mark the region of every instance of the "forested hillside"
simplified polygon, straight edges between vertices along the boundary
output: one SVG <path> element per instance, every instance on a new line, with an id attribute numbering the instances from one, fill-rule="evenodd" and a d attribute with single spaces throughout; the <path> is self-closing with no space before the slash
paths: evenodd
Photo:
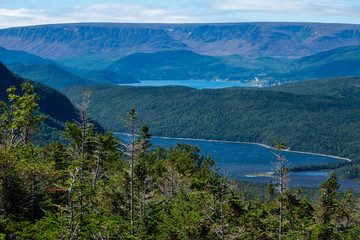
<path id="1" fill-rule="evenodd" d="M 266 90 L 286 92 L 302 95 L 318 95 L 329 96 L 356 102 L 360 101 L 360 77 L 334 77 L 332 78 L 303 81 L 296 82 L 275 86 L 264 88 L 259 89 L 262 90 Z"/>
<path id="2" fill-rule="evenodd" d="M 22 51 L 10 50 L 0 47 L 0 61 L 6 65 L 12 72 L 26 79 L 27 79 L 44 84 L 52 88 L 59 89 L 75 85 L 106 84 L 110 84 L 112 85 L 124 83 L 133 83 L 138 81 L 128 74 L 118 74 L 118 73 L 106 70 L 95 70 L 89 71 L 77 68 L 67 68 L 53 61 L 39 57 L 35 55 Z"/>
<path id="3" fill-rule="evenodd" d="M 209 89 L 198 90 L 184 87 L 158 87 L 92 86 L 92 103 L 89 107 L 89 113 L 108 130 L 119 132 L 127 132 L 126 128 L 120 122 L 128 108 L 135 107 L 138 111 L 140 120 L 148 124 L 154 135 L 159 136 L 195 138 L 200 139 L 212 139 L 263 143 L 271 145 L 275 138 L 283 139 L 294 150 L 299 150 L 347 157 L 354 160 L 359 160 L 358 138 L 360 124 L 357 120 L 360 116 L 360 102 L 351 99 L 320 95 L 306 95 L 266 90 L 266 88 L 243 89 L 245 88 Z M 72 87 L 63 91 L 74 103 L 79 103 L 81 99 L 79 93 L 84 89 L 81 87 Z"/>
<path id="4" fill-rule="evenodd" d="M 66 96 L 59 92 L 40 83 L 35 82 L 28 80 L 22 78 L 14 75 L 0 62 L 0 101 L 8 102 L 8 98 L 6 94 L 6 90 L 11 86 L 15 86 L 18 89 L 16 93 L 20 94 L 21 84 L 25 82 L 30 82 L 34 87 L 36 93 L 40 99 L 38 102 L 40 109 L 40 113 L 45 115 L 47 118 L 44 125 L 41 126 L 41 130 L 37 136 L 35 136 L 36 141 L 45 141 L 43 142 L 59 139 L 62 133 L 61 131 L 64 129 L 64 125 L 66 121 L 71 121 L 78 118 L 77 111 L 73 105 Z"/>
<path id="5" fill-rule="evenodd" d="M 292 82 L 302 80 L 319 79 L 333 77 L 337 77 L 360 76 L 360 59 L 359 55 L 360 51 L 360 45 L 355 46 L 351 46 L 333 49 L 331 50 L 322 52 L 295 60 L 288 64 L 283 66 L 278 72 L 270 73 L 271 78 L 277 79 L 281 82 Z"/>
<path id="6" fill-rule="evenodd" d="M 76 85 L 82 85 L 91 84 L 92 82 L 84 79 L 65 70 L 53 64 L 12 64 L 7 66 L 11 71 L 19 75 L 24 78 L 33 80 L 34 81 L 39 82 L 48 86 L 55 89 L 60 89 L 71 86 Z"/>

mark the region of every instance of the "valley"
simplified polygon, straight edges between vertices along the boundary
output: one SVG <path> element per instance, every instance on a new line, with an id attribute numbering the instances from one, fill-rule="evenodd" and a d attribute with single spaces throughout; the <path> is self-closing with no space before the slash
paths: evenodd
<path id="1" fill-rule="evenodd" d="M 53 24 L 0 29 L 0 239 L 356 239 L 360 232 L 357 188 L 360 177 L 360 25 L 353 24 L 251 22 L 247 23 L 195 23 L 181 24 L 145 23 L 89 23 Z M 21 86 L 28 86 L 28 91 L 20 91 Z"/>
<path id="2" fill-rule="evenodd" d="M 218 140 L 256 142 L 271 145 L 276 137 L 286 142 L 295 150 L 308 151 L 345 157 L 358 162 L 357 134 L 359 111 L 357 94 L 360 74 L 359 53 L 360 38 L 358 25 L 302 23 L 245 23 L 223 24 L 124 24 L 94 23 L 90 24 L 69 24 L 45 25 L 20 28 L 0 29 L 0 60 L 12 71 L 22 77 L 36 81 L 62 91 L 76 105 L 80 103 L 82 93 L 87 86 L 92 90 L 92 103 L 89 107 L 90 115 L 107 130 L 124 132 L 125 128 L 121 124 L 121 119 L 131 107 L 136 107 L 140 121 L 148 123 L 152 132 L 158 136 L 200 138 Z M 218 86 L 240 86 L 243 88 L 211 89 Z M 168 85 L 187 85 L 196 89 Z M 149 86 L 163 86 L 159 88 Z M 140 88 L 131 86 L 145 86 Z"/>

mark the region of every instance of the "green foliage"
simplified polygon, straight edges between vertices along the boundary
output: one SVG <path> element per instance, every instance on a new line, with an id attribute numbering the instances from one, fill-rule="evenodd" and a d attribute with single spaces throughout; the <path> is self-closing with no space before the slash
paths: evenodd
<path id="1" fill-rule="evenodd" d="M 321 193 L 320 199 L 321 223 L 321 224 L 325 224 L 330 222 L 331 218 L 334 213 L 335 215 L 338 198 L 337 200 L 337 191 L 339 187 L 339 185 L 337 182 L 337 178 L 335 174 L 331 174 L 331 176 L 323 182 L 320 186 L 322 188 Z"/>
<path id="2" fill-rule="evenodd" d="M 345 208 L 342 208 L 347 204 L 340 204 L 338 197 L 338 192 L 339 185 L 335 174 L 331 174 L 329 178 L 324 181 L 320 186 L 322 189 L 320 190 L 321 194 L 319 201 L 318 212 L 318 226 L 315 232 L 315 236 L 319 239 L 335 239 L 340 237 L 342 233 L 340 232 L 343 231 L 348 232 L 349 229 L 341 227 L 341 215 L 346 215 Z M 343 199 L 344 203 L 348 201 L 351 197 L 350 194 Z"/>
<path id="3" fill-rule="evenodd" d="M 218 169 L 213 169 L 214 161 L 202 155 L 197 147 L 179 143 L 172 147 L 142 148 L 135 149 L 147 149 L 136 156 L 134 176 L 135 180 L 134 203 L 135 233 L 131 234 L 130 214 L 129 174 L 130 164 L 117 149 L 118 141 L 109 133 L 97 135 L 89 129 L 88 136 L 93 136 L 97 142 L 85 148 L 85 161 L 74 150 L 75 143 L 66 147 L 57 142 L 42 148 L 30 144 L 21 146 L 11 155 L 11 164 L 5 170 L 9 185 L 5 185 L 3 175 L 0 187 L 2 194 L 1 207 L 7 209 L 7 214 L 1 214 L 0 228 L 7 238 L 42 239 L 64 239 L 68 238 L 87 239 L 107 238 L 114 239 L 197 239 L 225 239 L 229 238 L 242 239 L 270 239 L 279 238 L 278 229 L 278 205 L 281 197 L 284 209 L 283 238 L 290 239 L 308 238 L 323 239 L 330 236 L 343 239 L 354 237 L 359 232 L 357 219 L 359 215 L 355 207 L 358 202 L 350 192 L 343 197 L 337 193 L 336 179 L 332 176 L 322 184 L 321 196 L 318 203 L 311 202 L 298 191 L 295 195 L 290 189 L 278 198 L 263 200 L 256 198 L 250 201 L 241 192 L 246 190 L 249 183 L 232 181 L 217 174 Z M 151 146 L 148 129 L 144 125 L 136 143 L 147 147 Z M 74 206 L 72 224 L 73 228 L 69 228 L 71 205 Z M 328 224 L 318 224 L 326 213 Z M 260 190 L 265 195 L 266 184 Z M 80 198 L 84 198 L 82 208 L 80 206 Z M 82 128 L 76 124 L 72 128 Z M 79 136 L 79 131 L 71 131 Z M 33 216 L 31 209 L 37 210 Z M 79 170 L 82 165 L 83 173 Z M 31 207 L 34 202 L 35 209 Z"/>
<path id="4" fill-rule="evenodd" d="M 20 144 L 26 144 L 30 139 L 32 134 L 37 131 L 37 128 L 44 119 L 44 116 L 35 114 L 35 110 L 39 107 L 35 100 L 38 100 L 38 96 L 35 94 L 33 86 L 32 87 L 29 83 L 25 83 L 21 85 L 24 92 L 22 96 L 15 94 L 16 89 L 17 88 L 13 86 L 7 89 L 9 104 L 10 104 L 9 108 L 4 102 L 0 102 L 0 111 L 2 114 L 0 117 L 0 144 L 5 150 L 10 149 Z"/>

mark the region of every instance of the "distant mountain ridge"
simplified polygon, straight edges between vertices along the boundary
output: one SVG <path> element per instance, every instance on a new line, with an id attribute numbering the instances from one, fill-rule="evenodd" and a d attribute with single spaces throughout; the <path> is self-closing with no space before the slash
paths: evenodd
<path id="1" fill-rule="evenodd" d="M 8 49 L 25 51 L 48 59 L 62 59 L 89 54 L 103 54 L 114 60 L 126 55 L 137 52 L 153 52 L 167 50 L 179 50 L 184 49 L 207 55 L 227 55 L 234 54 L 256 56 L 276 56 L 301 57 L 344 46 L 360 45 L 360 25 L 315 23 L 229 23 L 199 24 L 150 24 L 140 23 L 136 24 L 126 23 L 77 23 L 75 24 L 62 24 L 20 27 L 4 29 L 0 29 L 0 45 Z"/>

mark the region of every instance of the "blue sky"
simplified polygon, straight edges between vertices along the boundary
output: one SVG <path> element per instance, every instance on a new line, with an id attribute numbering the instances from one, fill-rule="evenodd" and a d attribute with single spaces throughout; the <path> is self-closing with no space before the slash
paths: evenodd
<path id="1" fill-rule="evenodd" d="M 0 0 L 0 28 L 31 25 L 61 23 L 84 22 L 126 22 L 163 23 L 184 23 L 233 22 L 317 22 L 350 23 L 360 24 L 360 0 L 149 0 L 60 0 Z"/>

